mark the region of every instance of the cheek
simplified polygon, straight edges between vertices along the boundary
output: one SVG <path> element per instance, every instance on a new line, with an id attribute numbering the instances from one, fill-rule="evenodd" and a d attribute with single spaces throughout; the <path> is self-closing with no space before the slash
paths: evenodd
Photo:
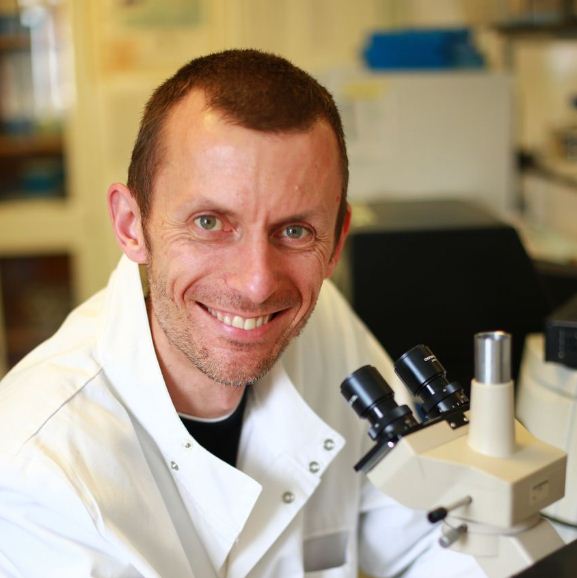
<path id="1" fill-rule="evenodd" d="M 324 244 L 321 246 L 314 250 L 310 256 L 309 263 L 308 265 L 310 274 L 323 280 L 329 275 L 331 268 L 332 247 L 328 244 Z"/>
<path id="2" fill-rule="evenodd" d="M 329 271 L 328 260 L 324 255 L 318 252 L 315 252 L 303 258 L 292 260 L 290 264 L 285 270 L 294 285 L 297 286 L 305 302 L 315 301 L 321 286 Z"/>
<path id="3" fill-rule="evenodd" d="M 207 258 L 203 259 L 189 251 L 179 250 L 171 250 L 171 251 L 156 255 L 153 254 L 152 261 L 154 279 L 163 286 L 163 289 L 167 296 L 178 305 L 184 305 L 187 293 L 201 281 L 209 277 L 211 266 L 211 260 Z"/>

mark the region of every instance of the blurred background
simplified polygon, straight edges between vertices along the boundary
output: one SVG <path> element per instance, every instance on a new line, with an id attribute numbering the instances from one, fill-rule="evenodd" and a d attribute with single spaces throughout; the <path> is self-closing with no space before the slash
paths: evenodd
<path id="1" fill-rule="evenodd" d="M 507 228 L 518 235 L 538 277 L 548 285 L 549 302 L 538 310 L 541 317 L 577 290 L 577 1 L 405 0 L 39 0 L 0 0 L 0 375 L 57 328 L 71 308 L 102 287 L 120 255 L 109 228 L 104 196 L 109 182 L 125 181 L 130 152 L 143 106 L 154 87 L 192 57 L 230 47 L 254 47 L 282 54 L 320 79 L 333 92 L 343 115 L 351 157 L 350 199 L 356 206 L 355 228 L 372 230 L 383 206 L 410 230 L 431 228 L 431 222 Z M 479 271 L 490 262 L 508 261 L 499 248 L 480 241 L 493 252 L 467 256 Z M 345 272 L 337 279 L 353 301 L 354 283 Z M 388 284 L 394 284 L 396 270 L 388 269 Z M 446 319 L 463 316 L 445 309 Z M 462 289 L 467 292 L 468 279 L 462 278 Z M 426 282 L 420 292 L 429 293 Z"/>

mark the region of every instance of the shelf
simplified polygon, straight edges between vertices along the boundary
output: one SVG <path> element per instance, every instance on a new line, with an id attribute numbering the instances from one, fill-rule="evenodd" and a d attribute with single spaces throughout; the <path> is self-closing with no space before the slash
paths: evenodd
<path id="1" fill-rule="evenodd" d="M 8 200 L 0 203 L 0 255 L 5 256 L 9 255 L 44 254 L 60 251 L 74 251 L 84 238 L 82 223 L 83 217 L 68 199 L 28 199 L 26 200 Z"/>
<path id="2" fill-rule="evenodd" d="M 5 51 L 28 50 L 30 47 L 30 37 L 26 34 L 23 33 L 19 34 L 0 34 L 0 51 Z"/>
<path id="3" fill-rule="evenodd" d="M 0 134 L 0 158 L 6 158 L 28 156 L 40 156 L 57 155 L 63 153 L 63 137 L 59 134 L 18 135 Z"/>
<path id="4" fill-rule="evenodd" d="M 8 258 L 0 258 L 0 269 L 2 296 L 2 315 L 5 329 L 4 334 L 5 360 L 8 367 L 12 366 L 34 347 L 54 333 L 72 307 L 71 258 L 69 254 L 61 253 L 51 255 Z"/>
<path id="5" fill-rule="evenodd" d="M 68 121 L 57 116 L 61 111 L 53 106 L 60 97 L 61 87 L 54 83 L 62 78 L 73 78 L 72 70 L 64 69 L 70 49 L 69 10 L 58 2 L 40 2 L 44 8 L 41 20 L 33 21 L 34 31 L 22 22 L 19 4 L 30 4 L 8 0 L 7 8 L 0 8 L 0 83 L 1 87 L 0 102 L 0 376 L 32 348 L 54 333 L 73 305 L 77 294 L 79 269 L 91 271 L 84 254 L 99 234 L 88 208 L 80 204 L 79 196 L 69 195 L 66 169 L 68 148 L 65 136 L 68 132 Z M 38 115 L 43 111 L 47 111 L 45 118 Z"/>
<path id="6" fill-rule="evenodd" d="M 524 170 L 525 176 L 534 175 L 543 178 L 559 185 L 565 186 L 570 190 L 577 194 L 577 160 L 574 161 L 554 156 L 543 156 L 536 159 L 533 167 Z"/>
<path id="7" fill-rule="evenodd" d="M 554 39 L 577 39 L 577 19 L 565 22 L 538 23 L 524 22 L 501 23 L 494 26 L 495 30 L 505 36 L 516 38 Z"/>

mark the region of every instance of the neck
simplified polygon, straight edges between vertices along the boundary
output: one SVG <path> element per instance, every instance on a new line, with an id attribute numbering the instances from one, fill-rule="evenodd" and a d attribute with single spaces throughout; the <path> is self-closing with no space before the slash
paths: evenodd
<path id="1" fill-rule="evenodd" d="M 170 342 L 149 307 L 149 320 L 154 346 L 159 363 L 169 394 L 177 412 L 183 413 L 200 418 L 213 419 L 228 415 L 235 410 L 242 398 L 245 386 L 240 387 L 224 385 L 216 382 L 203 373 L 177 348 Z"/>
<path id="2" fill-rule="evenodd" d="M 204 419 L 214 419 L 229 415 L 238 407 L 246 386 L 239 387 L 227 386 L 213 383 L 208 387 L 204 387 L 203 384 L 189 383 L 184 385 L 170 373 L 166 371 L 161 362 L 161 369 L 163 373 L 169 394 L 177 412 Z"/>

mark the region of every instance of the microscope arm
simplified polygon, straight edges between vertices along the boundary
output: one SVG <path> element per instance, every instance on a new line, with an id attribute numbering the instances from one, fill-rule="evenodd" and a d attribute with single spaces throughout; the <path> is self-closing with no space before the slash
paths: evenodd
<path id="1" fill-rule="evenodd" d="M 563 496 L 566 458 L 564 452 L 537 440 L 519 422 L 515 423 L 515 445 L 513 453 L 506 457 L 492 457 L 475 451 L 469 444 L 469 424 L 451 427 L 451 420 L 442 420 L 404 436 L 366 475 L 379 490 L 411 508 L 426 510 L 470 496 L 471 502 L 450 512 L 444 523 L 444 531 L 449 533 L 452 548 L 473 555 L 488 575 L 494 577 L 511 576 L 564 544 L 551 525 L 540 517 L 539 510 Z M 464 533 L 451 531 L 464 524 L 468 530 Z"/>

